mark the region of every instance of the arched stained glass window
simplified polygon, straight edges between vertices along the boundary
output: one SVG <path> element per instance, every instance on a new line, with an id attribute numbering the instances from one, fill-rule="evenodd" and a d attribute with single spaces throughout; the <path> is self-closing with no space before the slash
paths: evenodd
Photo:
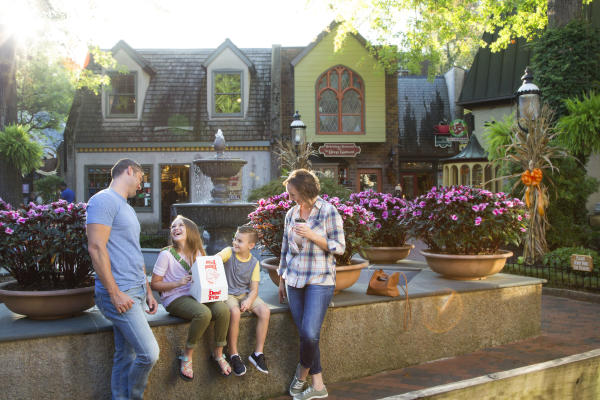
<path id="1" fill-rule="evenodd" d="M 361 77 L 349 68 L 342 66 L 337 66 L 330 69 L 321 75 L 317 81 L 316 87 L 317 95 L 317 107 L 318 133 L 327 134 L 364 134 L 364 85 Z"/>

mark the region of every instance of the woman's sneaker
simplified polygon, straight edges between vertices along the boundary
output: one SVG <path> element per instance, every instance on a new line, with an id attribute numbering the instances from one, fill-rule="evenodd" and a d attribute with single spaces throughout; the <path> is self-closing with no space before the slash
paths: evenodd
<path id="1" fill-rule="evenodd" d="M 249 361 L 261 372 L 267 374 L 269 373 L 266 363 L 266 360 L 264 354 L 262 353 L 257 356 L 253 352 L 249 357 Z"/>
<path id="2" fill-rule="evenodd" d="M 236 376 L 241 376 L 245 374 L 246 372 L 246 367 L 242 361 L 239 355 L 235 354 L 237 355 L 230 356 L 230 363 L 234 372 Z"/>
<path id="3" fill-rule="evenodd" d="M 325 398 L 328 397 L 328 393 L 326 387 L 324 386 L 322 390 L 315 390 L 313 386 L 310 386 L 300 394 L 292 396 L 294 400 L 305 400 Z"/>
<path id="4" fill-rule="evenodd" d="M 308 386 L 308 385 L 307 381 L 300 380 L 296 375 L 295 373 L 294 376 L 289 388 L 289 392 L 290 396 L 295 397 L 293 396 L 300 395 Z"/>

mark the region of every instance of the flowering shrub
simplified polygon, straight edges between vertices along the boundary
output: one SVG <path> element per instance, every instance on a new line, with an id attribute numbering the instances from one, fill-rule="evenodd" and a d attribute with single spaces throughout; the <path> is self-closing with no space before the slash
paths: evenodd
<path id="1" fill-rule="evenodd" d="M 0 199 L 0 263 L 17 281 L 20 288 L 31 290 L 60 289 L 88 286 L 93 282 L 92 277 L 93 269 L 91 259 L 88 254 L 87 239 L 85 231 L 86 211 L 86 203 L 68 203 L 64 200 L 42 205 L 30 203 L 22 208 L 13 210 L 11 206 Z"/>
<path id="2" fill-rule="evenodd" d="M 249 218 L 259 237 L 259 243 L 266 248 L 277 258 L 281 257 L 281 250 L 285 217 L 289 209 L 293 206 L 293 202 L 289 200 L 288 193 L 284 192 L 282 194 L 259 200 L 257 209 L 249 214 Z M 336 257 L 336 264 L 341 265 L 349 265 L 352 256 L 363 246 L 367 244 L 369 233 L 370 225 L 374 220 L 373 214 L 361 206 L 352 202 L 344 202 L 336 197 L 330 197 L 326 194 L 321 197 L 336 207 L 343 221 L 346 245 L 345 254 Z"/>
<path id="3" fill-rule="evenodd" d="M 403 223 L 407 228 L 410 235 L 423 240 L 431 252 L 454 254 L 496 254 L 501 245 L 509 243 L 519 244 L 522 234 L 526 229 L 526 215 L 523 202 L 504 193 L 493 193 L 486 190 L 465 186 L 433 188 L 427 193 L 418 197 L 403 210 Z"/>
<path id="4" fill-rule="evenodd" d="M 406 208 L 408 204 L 405 200 L 386 193 L 379 193 L 370 189 L 365 191 L 351 194 L 349 200 L 363 207 L 367 210 L 373 213 L 374 218 L 373 225 L 366 244 L 369 246 L 382 247 L 395 247 L 404 245 L 407 236 L 405 227 L 399 223 L 402 213 L 402 209 Z"/>

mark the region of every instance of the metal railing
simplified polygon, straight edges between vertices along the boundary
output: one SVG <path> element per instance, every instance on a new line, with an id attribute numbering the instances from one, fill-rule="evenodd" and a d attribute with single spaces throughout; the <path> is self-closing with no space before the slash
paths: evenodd
<path id="1" fill-rule="evenodd" d="M 600 271 L 597 265 L 591 272 L 583 271 L 573 270 L 570 265 L 554 266 L 549 266 L 540 264 L 528 265 L 508 261 L 502 272 L 512 274 L 541 278 L 547 280 L 547 286 L 596 292 L 600 293 Z"/>

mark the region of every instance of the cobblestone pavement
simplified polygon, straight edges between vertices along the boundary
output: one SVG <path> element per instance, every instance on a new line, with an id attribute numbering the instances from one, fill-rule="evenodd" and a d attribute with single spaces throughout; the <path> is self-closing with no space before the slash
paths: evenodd
<path id="1" fill-rule="evenodd" d="M 371 400 L 476 377 L 492 373 L 521 367 L 600 348 L 600 304 L 546 295 L 542 295 L 542 331 L 540 336 L 501 346 L 485 349 L 460 356 L 382 373 L 346 382 L 328 384 L 329 399 L 342 400 Z M 289 396 L 281 396 L 274 399 L 289 399 Z M 327 370 L 323 376 L 327 381 Z"/>

